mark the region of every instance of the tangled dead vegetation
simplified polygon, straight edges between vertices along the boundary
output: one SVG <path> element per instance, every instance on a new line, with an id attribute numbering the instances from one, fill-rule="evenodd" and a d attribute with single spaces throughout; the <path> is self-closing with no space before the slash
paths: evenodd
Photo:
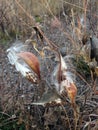
<path id="1" fill-rule="evenodd" d="M 73 9 L 71 11 L 71 16 L 65 15 L 66 16 L 61 15 L 61 19 L 57 16 L 53 15 L 52 11 L 50 9 L 50 13 L 53 17 L 50 23 L 47 21 L 44 25 L 44 22 L 40 23 L 41 27 L 39 25 L 28 12 L 26 12 L 21 4 L 16 0 L 17 5 L 28 18 L 31 24 L 33 21 L 33 28 L 30 30 L 32 33 L 28 38 L 24 44 L 22 41 L 17 40 L 11 48 L 7 52 L 1 49 L 1 55 L 0 66 L 1 64 L 0 73 L 0 107 L 0 128 L 4 130 L 8 129 L 9 130 L 13 129 L 40 130 L 46 129 L 53 130 L 60 130 L 58 129 L 67 130 L 67 129 L 74 130 L 81 129 L 85 130 L 87 129 L 98 130 L 98 98 L 97 81 L 96 77 L 96 84 L 94 77 L 91 77 L 91 70 L 88 63 L 83 55 L 81 56 L 80 49 L 81 51 L 84 36 L 89 30 L 91 35 L 97 38 L 97 32 L 95 27 L 91 25 L 92 20 L 88 18 L 90 14 L 88 10 L 89 10 L 90 3 L 84 3 L 84 14 L 80 16 L 75 13 Z M 10 57 L 12 53 L 14 62 L 10 59 L 10 62 L 15 65 L 15 66 L 11 66 L 8 60 L 7 55 L 10 51 Z M 23 50 L 19 51 L 22 45 L 24 50 L 24 45 L 28 46 L 27 51 Z M 97 14 L 91 14 L 95 16 L 95 24 L 97 17 L 96 19 Z M 31 62 L 32 57 L 36 62 Z M 23 66 L 19 71 L 19 65 Z M 26 78 L 31 80 L 31 82 L 27 81 Z M 22 70 L 26 66 L 26 71 Z M 16 60 L 19 64 L 16 66 Z M 17 52 L 16 45 L 19 49 Z M 20 75 L 22 71 L 23 76 Z M 22 58 L 22 62 L 20 59 L 17 58 Z M 17 55 L 15 58 L 13 55 Z M 60 100 L 54 100 L 58 98 Z M 32 77 L 33 80 L 29 79 Z M 91 62 L 93 62 L 91 58 Z"/>

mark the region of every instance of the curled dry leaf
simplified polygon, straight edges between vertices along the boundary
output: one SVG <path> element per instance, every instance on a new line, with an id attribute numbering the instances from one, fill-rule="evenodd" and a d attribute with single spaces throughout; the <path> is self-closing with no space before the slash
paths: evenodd
<path id="1" fill-rule="evenodd" d="M 21 52 L 17 54 L 19 55 L 18 56 L 22 58 L 30 67 L 38 76 L 39 80 L 40 78 L 40 73 L 39 60 L 38 59 L 33 53 L 29 52 Z"/>
<path id="2" fill-rule="evenodd" d="M 96 67 L 95 70 L 96 75 L 98 76 L 98 67 Z"/>
<path id="3" fill-rule="evenodd" d="M 75 98 L 77 94 L 77 89 L 74 83 L 70 83 L 67 87 L 66 85 L 66 91 L 67 89 L 68 96 L 73 104 L 74 102 L 75 104 Z"/>

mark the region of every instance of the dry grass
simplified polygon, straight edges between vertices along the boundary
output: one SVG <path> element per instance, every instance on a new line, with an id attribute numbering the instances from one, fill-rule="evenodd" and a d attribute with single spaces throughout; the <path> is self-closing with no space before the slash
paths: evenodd
<path id="1" fill-rule="evenodd" d="M 76 14 L 80 15 L 84 12 L 86 13 L 87 12 L 90 13 L 91 13 L 92 17 L 98 17 L 97 14 L 98 13 L 94 14 L 94 11 L 98 11 L 97 8 L 98 4 L 96 1 L 90 2 L 88 0 L 89 6 L 88 4 L 89 8 L 87 10 L 84 3 L 85 2 L 83 2 L 76 0 L 64 1 L 66 0 L 35 0 L 37 1 L 31 0 L 27 1 L 25 0 L 22 0 L 18 1 L 20 4 L 25 10 L 29 14 L 33 17 L 34 17 L 37 22 L 43 22 L 45 18 L 46 15 L 50 15 L 52 18 L 54 14 L 55 15 L 56 15 L 61 13 L 61 11 L 66 14 L 70 16 L 72 15 L 72 11 L 70 10 L 73 10 L 75 14 L 76 16 Z M 21 37 L 26 36 L 28 35 L 29 37 L 31 30 L 32 32 L 33 23 L 21 9 L 17 4 L 17 1 L 9 0 L 4 0 L 6 1 L 1 0 L 0 3 L 0 31 L 1 37 L 4 36 L 2 33 L 5 33 L 9 38 L 14 37 L 17 35 Z M 86 12 L 85 12 L 85 10 L 86 8 Z M 91 7 L 91 11 L 90 9 Z M 93 7 L 95 8 L 92 8 Z M 94 16 L 95 15 L 97 16 Z"/>
<path id="2" fill-rule="evenodd" d="M 98 120 L 97 121 L 98 113 L 97 106 L 98 108 L 97 100 L 98 98 L 96 94 L 94 95 L 91 82 L 89 84 L 83 76 L 79 75 L 79 83 L 81 79 L 84 84 L 79 87 L 79 92 L 77 96 L 77 108 L 76 108 L 79 113 L 75 113 L 75 111 L 68 101 L 65 106 L 59 106 L 47 108 L 40 107 L 32 105 L 31 103 L 39 98 L 40 90 L 42 86 L 34 86 L 29 83 L 24 79 L 16 72 L 14 76 L 13 72 L 6 72 L 7 68 L 3 68 L 5 63 L 5 61 L 1 60 L 2 67 L 1 81 L 0 88 L 0 103 L 1 107 L 0 116 L 0 120 L 1 122 L 0 127 L 4 129 L 9 128 L 8 130 L 14 129 L 18 129 L 20 126 L 20 129 L 24 130 L 24 126 L 26 130 L 33 129 L 39 130 L 48 129 L 52 130 L 60 128 L 63 129 L 68 129 L 72 130 L 75 129 L 91 130 L 89 129 L 97 130 L 97 126 Z M 86 4 L 86 0 L 80 1 L 82 0 L 46 0 L 28 0 L 30 1 L 24 0 L 0 0 L 0 38 L 3 39 L 5 34 L 10 40 L 13 36 L 15 39 L 18 35 L 21 39 L 25 40 L 28 38 L 32 38 L 33 27 L 36 26 L 38 30 L 41 34 L 49 46 L 54 47 L 49 43 L 51 43 L 47 36 L 43 32 L 38 24 L 44 23 L 49 21 L 44 19 L 52 19 L 51 25 L 53 28 L 55 27 L 65 35 L 69 42 L 73 49 L 68 48 L 67 52 L 72 51 L 70 52 L 76 55 L 79 55 L 79 51 L 80 47 L 79 41 L 81 41 L 84 34 L 89 32 L 86 27 L 87 25 L 87 16 L 90 16 L 90 21 L 91 33 L 97 36 L 98 26 L 96 22 L 98 18 L 97 10 L 98 2 L 95 0 L 93 2 L 89 1 Z M 61 13 L 65 19 L 66 16 L 66 25 L 70 25 L 66 29 L 62 24 L 61 17 Z M 84 19 L 84 27 L 81 26 L 81 20 L 82 14 Z M 93 24 L 93 18 L 95 18 L 95 24 Z M 13 80 L 15 80 L 16 84 L 13 84 Z M 38 46 L 40 51 L 42 48 Z M 11 71 L 15 71 L 13 67 Z M 2 57 L 3 60 L 6 57 Z M 6 60 L 6 64 L 9 62 Z M 23 85 L 25 81 L 26 85 Z M 50 59 L 50 60 L 52 64 L 52 60 Z M 16 80 L 15 78 L 16 75 Z"/>

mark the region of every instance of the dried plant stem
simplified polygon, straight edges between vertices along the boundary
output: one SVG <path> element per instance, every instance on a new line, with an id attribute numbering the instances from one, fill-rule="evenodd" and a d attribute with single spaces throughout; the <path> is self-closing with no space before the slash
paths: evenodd
<path id="1" fill-rule="evenodd" d="M 52 50 L 56 51 L 57 53 L 58 49 L 58 48 L 53 42 L 49 41 L 49 40 L 45 35 L 38 25 L 35 21 L 35 19 L 33 18 L 34 17 L 29 14 L 28 15 L 28 11 L 27 13 L 26 10 L 22 7 L 18 1 L 19 0 L 15 0 L 15 1 L 22 11 L 27 15 L 30 20 L 31 18 L 31 21 L 33 24 L 38 30 L 45 40 Z"/>
<path id="2" fill-rule="evenodd" d="M 84 31 L 86 34 L 86 19 L 87 7 L 87 0 L 85 0 L 83 1 L 84 13 L 84 24 L 85 26 Z"/>
<path id="3" fill-rule="evenodd" d="M 69 127 L 69 130 L 73 130 L 71 129 L 71 125 L 66 111 L 63 105 L 61 105 L 61 106 L 64 111 L 65 112 L 68 123 Z"/>
<path id="4" fill-rule="evenodd" d="M 75 126 L 74 130 L 77 130 L 77 123 L 79 119 L 79 116 L 80 110 L 77 104 L 76 103 L 72 104 L 72 105 L 74 113 L 74 119 L 75 123 L 74 121 Z"/>
<path id="5" fill-rule="evenodd" d="M 72 6 L 73 7 L 75 7 L 83 10 L 84 12 L 85 8 L 86 7 L 82 7 L 75 4 L 69 3 L 71 2 L 64 1 L 64 3 L 65 3 Z M 94 14 L 92 14 L 93 16 L 98 18 L 98 15 Z M 90 12 L 90 10 L 86 9 L 86 12 Z"/>
<path id="6" fill-rule="evenodd" d="M 47 1 L 46 0 L 46 4 L 47 6 L 44 5 L 44 6 L 49 12 L 53 17 L 59 24 L 60 26 L 58 26 L 58 29 L 66 35 L 69 40 L 70 40 L 73 45 L 77 45 L 76 44 L 74 40 L 71 36 L 72 35 L 70 35 L 63 29 L 65 28 L 61 26 L 61 24 L 60 20 L 55 16 L 51 10 L 49 5 Z M 48 7 L 48 8 L 47 9 L 47 7 Z"/>

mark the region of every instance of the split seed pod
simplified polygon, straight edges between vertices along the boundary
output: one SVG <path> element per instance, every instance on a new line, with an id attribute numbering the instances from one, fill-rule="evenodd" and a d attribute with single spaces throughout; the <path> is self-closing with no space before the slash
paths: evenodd
<path id="1" fill-rule="evenodd" d="M 40 80 L 40 71 L 39 60 L 38 59 L 33 53 L 29 52 L 21 52 L 17 54 L 19 55 L 18 56 L 22 58 L 29 66 L 37 75 Z"/>
<path id="2" fill-rule="evenodd" d="M 14 45 L 11 47 L 7 49 L 7 54 L 8 52 L 7 56 L 9 60 L 10 64 L 14 65 L 17 71 L 21 73 L 23 77 L 27 77 L 26 78 L 33 83 L 38 83 L 40 79 L 40 70 L 39 61 L 37 57 L 32 53 L 31 52 L 27 52 L 27 47 L 29 46 L 22 44 L 24 43 L 19 42 L 18 44 L 17 40 Z"/>
<path id="3" fill-rule="evenodd" d="M 58 70 L 57 77 L 59 77 L 58 80 L 59 85 L 60 83 L 59 87 L 60 85 L 60 94 L 61 92 L 61 95 L 65 88 L 68 95 L 69 99 L 70 97 L 71 103 L 75 103 L 75 98 L 77 94 L 77 88 L 72 78 L 72 74 L 71 70 L 70 72 L 71 68 L 69 69 L 67 64 L 64 60 L 62 56 L 60 54 L 60 62 Z"/>

